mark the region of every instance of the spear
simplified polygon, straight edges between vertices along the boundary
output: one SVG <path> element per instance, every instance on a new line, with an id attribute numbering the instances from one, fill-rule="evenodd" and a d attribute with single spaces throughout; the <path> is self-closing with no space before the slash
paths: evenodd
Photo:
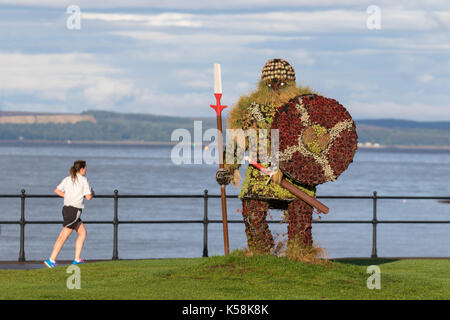
<path id="1" fill-rule="evenodd" d="M 210 105 L 216 112 L 217 119 L 218 141 L 219 165 L 219 169 L 224 169 L 223 152 L 223 147 L 222 124 L 222 118 L 221 114 L 223 109 L 228 106 L 221 105 L 222 89 L 221 75 L 221 71 L 220 64 L 214 64 L 214 94 L 216 101 L 216 105 Z M 225 185 L 221 185 L 221 195 L 222 217 L 223 227 L 224 245 L 225 255 L 227 256 L 229 253 L 228 226 L 227 217 L 226 194 Z"/>

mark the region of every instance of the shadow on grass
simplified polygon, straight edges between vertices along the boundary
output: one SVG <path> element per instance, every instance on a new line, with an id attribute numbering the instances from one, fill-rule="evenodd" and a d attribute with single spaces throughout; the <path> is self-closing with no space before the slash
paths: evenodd
<path id="1" fill-rule="evenodd" d="M 369 259 L 332 259 L 331 261 L 344 264 L 349 264 L 361 266 L 379 265 L 389 263 L 396 262 L 394 261 L 398 261 L 401 259 L 395 259 L 381 258 L 371 259 L 367 258 Z"/>

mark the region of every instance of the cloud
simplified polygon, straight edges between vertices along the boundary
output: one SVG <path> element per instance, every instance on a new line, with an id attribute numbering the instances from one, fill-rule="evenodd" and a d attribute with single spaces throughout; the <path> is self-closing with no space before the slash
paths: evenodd
<path id="1" fill-rule="evenodd" d="M 178 70 L 178 69 L 173 72 L 173 76 L 175 79 L 179 79 L 181 85 L 191 88 L 207 89 L 211 89 L 212 85 L 210 77 L 211 75 L 211 70 L 206 70 L 202 68 L 200 69 L 182 69 Z"/>
<path id="2" fill-rule="evenodd" d="M 417 52 L 417 50 L 424 51 L 434 52 L 441 51 L 446 51 L 450 50 L 450 38 L 448 37 L 448 33 L 422 33 L 414 37 L 407 35 L 401 35 L 393 36 L 389 37 L 388 35 L 382 36 L 375 38 L 365 38 L 365 42 L 366 41 L 372 45 L 376 45 L 378 47 L 388 49 L 399 49 L 405 52 Z"/>
<path id="3" fill-rule="evenodd" d="M 27 108 L 43 108 L 57 106 L 71 112 L 98 108 L 128 112 L 148 112 L 160 114 L 202 116 L 212 102 L 212 63 L 222 63 L 225 104 L 232 105 L 240 96 L 254 89 L 264 63 L 271 58 L 285 58 L 296 68 L 298 82 L 344 102 L 355 109 L 356 115 L 375 117 L 395 115 L 418 119 L 417 109 L 424 108 L 422 112 L 437 119 L 448 114 L 447 109 L 450 60 L 447 53 L 449 49 L 450 2 L 433 0 L 428 2 L 400 0 L 396 2 L 381 0 L 376 3 L 381 9 L 381 30 L 367 30 L 367 4 L 354 0 L 336 0 L 224 1 L 197 0 L 183 1 L 103 1 L 76 0 L 82 11 L 82 30 L 68 31 L 65 22 L 68 16 L 65 9 L 74 1 L 44 0 L 39 2 L 22 0 L 12 1 L 0 0 L 0 10 L 7 19 L 2 20 L 2 48 L 0 54 L 2 107 Z M 431 99 L 431 108 L 425 108 L 425 99 Z"/>
<path id="4" fill-rule="evenodd" d="M 104 77 L 94 84 L 89 86 L 86 86 L 84 90 L 84 95 L 89 103 L 97 107 L 103 108 L 107 107 L 109 108 L 115 105 L 121 100 L 132 96 L 133 92 L 134 85 L 131 81 L 110 79 Z"/>
<path id="5" fill-rule="evenodd" d="M 448 111 L 450 108 L 450 104 L 434 104 L 418 102 L 408 103 L 402 103 L 390 101 L 378 101 L 366 102 L 354 101 L 345 105 L 354 119 L 375 118 L 392 118 L 407 119 L 419 121 L 435 120 L 446 121 L 450 121 L 450 115 Z"/>
<path id="6" fill-rule="evenodd" d="M 204 30 L 194 33 L 179 33 L 167 31 L 145 31 L 142 30 L 138 31 L 114 31 L 110 33 L 143 41 L 151 41 L 157 43 L 169 45 L 189 46 L 200 45 L 208 46 L 212 48 L 214 45 L 223 44 L 223 45 L 230 44 L 239 44 L 241 45 L 246 44 L 259 43 L 272 40 L 286 40 L 293 39 L 293 37 L 284 37 L 282 36 L 278 37 L 266 35 L 240 34 L 220 34 L 219 37 L 217 33 L 209 32 Z"/>
<path id="7" fill-rule="evenodd" d="M 168 31 L 115 31 L 110 34 L 133 39 L 139 41 L 140 45 L 147 46 L 151 49 L 145 52 L 145 59 L 149 59 L 157 61 L 174 62 L 185 62 L 186 64 L 190 61 L 203 62 L 217 60 L 214 62 L 227 61 L 231 65 L 236 65 L 236 56 L 241 60 L 253 57 L 253 61 L 260 60 L 262 64 L 269 57 L 284 57 L 296 62 L 296 64 L 304 66 L 310 66 L 315 63 L 315 59 L 307 51 L 293 47 L 292 49 L 292 43 L 298 43 L 304 41 L 309 41 L 307 37 L 257 35 L 244 33 L 232 35 L 232 34 L 219 35 L 208 31 L 198 31 L 186 33 L 176 33 Z M 273 46 L 272 42 L 277 42 L 278 46 Z"/>
<path id="8" fill-rule="evenodd" d="M 287 11 L 279 7 L 266 12 L 248 13 L 231 12 L 221 13 L 214 12 L 206 14 L 194 14 L 167 12 L 156 14 L 138 14 L 106 13 L 82 12 L 82 19 L 103 21 L 108 23 L 137 24 L 135 26 L 201 28 L 205 30 L 213 30 L 222 34 L 241 32 L 262 33 L 266 34 L 289 33 L 299 34 L 304 33 L 320 33 L 324 32 L 335 33 L 349 31 L 369 33 L 366 22 L 370 16 L 363 8 L 329 9 L 301 10 L 296 9 Z M 450 11 L 411 10 L 399 7 L 386 6 L 388 7 L 380 7 L 381 13 L 381 30 L 406 30 L 410 31 L 437 30 L 447 29 L 450 25 Z"/>
<path id="9" fill-rule="evenodd" d="M 215 116 L 210 110 L 209 105 L 214 102 L 213 99 L 213 95 L 209 96 L 202 93 L 191 93 L 169 94 L 150 89 L 139 89 L 135 94 L 136 98 L 132 106 L 127 108 L 127 112 L 143 112 L 162 115 L 175 116 L 183 115 L 184 116 Z"/>
<path id="10" fill-rule="evenodd" d="M 202 26 L 201 22 L 195 20 L 193 14 L 185 14 L 168 12 L 166 13 L 150 15 L 134 14 L 108 13 L 93 13 L 89 12 L 85 13 L 80 14 L 82 19 L 91 20 L 97 20 L 109 22 L 131 22 L 140 23 L 146 26 L 161 27 L 183 27 L 198 28 Z"/>
<path id="11" fill-rule="evenodd" d="M 212 0 L 191 0 L 187 1 L 173 0 L 98 0 L 94 1 L 88 0 L 77 0 L 76 4 L 82 8 L 95 8 L 99 9 L 116 8 L 159 8 L 183 10 L 214 10 L 253 9 L 258 9 L 273 8 L 274 4 L 273 0 L 230 0 L 226 1 Z M 361 7 L 361 0 L 317 0 L 313 1 L 307 0 L 277 0 L 276 7 L 306 8 L 329 7 Z M 66 7 L 75 3 L 73 0 L 42 0 L 38 1 L 32 0 L 0 0 L 0 4 L 15 5 L 49 7 Z M 394 3 L 400 7 L 416 9 L 440 8 L 444 9 L 450 7 L 448 0 L 429 0 L 425 1 L 419 0 L 399 0 Z M 375 4 L 382 6 L 392 6 L 393 0 L 378 0 Z M 363 3 L 367 6 L 373 3 Z"/>
<path id="12" fill-rule="evenodd" d="M 367 15 L 365 11 L 361 10 L 320 10 L 318 11 L 274 11 L 259 13 L 247 13 L 249 14 L 235 13 L 185 14 L 179 14 L 167 12 L 155 15 L 143 14 L 104 14 L 87 12 L 82 14 L 82 19 L 91 20 L 98 20 L 113 23 L 132 23 L 154 27 L 164 27 L 173 26 L 195 28 L 201 27 L 205 30 L 213 30 L 221 34 L 226 34 L 231 32 L 242 31 L 268 34 L 281 33 L 294 33 L 299 34 L 303 32 L 337 32 L 347 30 L 352 30 L 367 31 L 366 24 Z"/>
<path id="13" fill-rule="evenodd" d="M 75 91 L 81 91 L 86 99 L 86 104 L 100 107 L 113 104 L 131 94 L 133 86 L 131 80 L 121 79 L 113 79 L 120 71 L 109 66 L 98 62 L 93 55 L 80 53 L 58 54 L 36 54 L 10 53 L 0 52 L 0 68 L 2 72 L 0 79 L 0 87 L 11 96 L 15 94 L 34 95 L 37 99 L 52 100 L 57 100 L 62 103 L 66 103 L 76 95 Z"/>
<path id="14" fill-rule="evenodd" d="M 0 77 L 0 88 L 7 90 L 23 90 L 30 91 L 56 89 L 67 89 L 81 84 L 86 80 L 96 77 L 100 74 L 110 73 L 114 70 L 107 66 L 93 63 L 93 56 L 89 54 L 78 53 L 58 54 L 34 54 L 14 53 L 0 52 L 0 67 L 2 71 L 2 77 Z"/>
<path id="15" fill-rule="evenodd" d="M 430 82 L 435 78 L 430 74 L 424 74 L 417 77 L 417 78 L 420 82 L 425 84 Z"/>

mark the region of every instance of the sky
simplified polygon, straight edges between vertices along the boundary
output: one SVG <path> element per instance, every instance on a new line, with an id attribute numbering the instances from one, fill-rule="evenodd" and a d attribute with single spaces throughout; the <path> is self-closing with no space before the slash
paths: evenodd
<path id="1" fill-rule="evenodd" d="M 308 86 L 320 94 L 337 100 L 347 108 L 354 119 L 396 118 L 423 121 L 450 121 L 450 0 L 371 1 L 343 0 L 239 0 L 216 1 L 212 0 L 141 0 L 70 0 L 0 0 L 0 111 L 58 112 L 78 113 L 87 110 L 95 110 L 193 117 L 214 117 L 216 113 L 208 106 L 215 102 L 213 94 L 213 64 L 221 63 L 223 90 L 222 104 L 233 106 L 241 96 L 254 90 L 266 61 L 273 58 L 285 58 L 295 69 L 298 84 Z M 79 7 L 80 15 L 72 10 L 71 6 Z"/>

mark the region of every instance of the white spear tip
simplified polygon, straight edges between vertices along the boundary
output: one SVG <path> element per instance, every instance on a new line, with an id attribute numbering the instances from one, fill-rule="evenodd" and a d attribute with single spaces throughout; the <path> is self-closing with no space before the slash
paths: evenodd
<path id="1" fill-rule="evenodd" d="M 222 88 L 221 73 L 221 69 L 220 64 L 216 63 L 214 65 L 214 93 L 218 93 L 222 94 Z"/>

